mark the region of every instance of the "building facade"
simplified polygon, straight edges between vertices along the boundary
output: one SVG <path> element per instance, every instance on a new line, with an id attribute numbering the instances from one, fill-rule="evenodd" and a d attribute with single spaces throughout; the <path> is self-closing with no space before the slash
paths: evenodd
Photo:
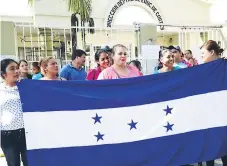
<path id="1" fill-rule="evenodd" d="M 215 22 L 211 19 L 216 17 L 210 12 L 215 9 L 213 4 L 205 2 L 202 0 L 170 0 L 172 1 L 163 0 L 93 0 L 91 5 L 92 9 L 91 16 L 94 20 L 94 27 L 92 27 L 95 33 L 91 33 L 90 29 L 87 24 L 78 28 L 76 35 L 78 47 L 86 50 L 90 58 L 87 63 L 88 68 L 92 65 L 93 57 L 95 51 L 103 46 L 107 45 L 111 46 L 118 43 L 122 43 L 128 47 L 130 57 L 134 58 L 142 55 L 141 46 L 149 43 L 167 46 L 170 45 L 179 45 L 184 49 L 191 49 L 199 45 L 206 40 L 211 39 L 219 41 L 221 46 L 225 46 L 225 41 L 222 33 L 223 28 L 214 24 L 223 24 L 223 21 Z M 71 26 L 71 13 L 68 11 L 67 0 L 36 0 L 32 6 L 28 6 L 27 1 L 23 0 L 20 3 L 15 0 L 7 0 L 7 4 L 3 4 L 0 15 L 2 20 L 1 27 L 2 39 L 1 46 L 1 55 L 15 55 L 20 59 L 25 59 L 30 62 L 39 61 L 41 57 L 50 56 L 56 57 L 62 63 L 67 63 L 70 59 L 72 47 L 73 30 Z M 134 13 L 132 7 L 141 9 L 145 15 L 136 10 Z M 15 9 L 11 9 L 14 2 L 15 4 Z M 18 12 L 14 12 L 17 6 Z M 147 15 L 148 19 L 144 20 Z"/>

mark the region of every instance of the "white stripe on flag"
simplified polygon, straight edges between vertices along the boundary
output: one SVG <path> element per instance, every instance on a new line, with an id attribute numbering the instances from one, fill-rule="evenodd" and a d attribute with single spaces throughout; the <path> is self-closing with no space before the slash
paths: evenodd
<path id="1" fill-rule="evenodd" d="M 27 133 L 27 146 L 29 150 L 34 149 L 67 147 L 84 146 L 130 142 L 165 136 L 173 135 L 193 131 L 210 128 L 225 126 L 227 125 L 227 103 L 220 99 L 227 99 L 227 91 L 220 91 L 180 99 L 157 103 L 138 106 L 119 108 L 105 109 L 76 111 L 64 111 L 24 113 L 25 124 Z M 96 112 L 100 116 L 102 116 L 99 123 L 94 124 L 94 119 L 91 118 L 96 116 Z M 130 126 L 128 125 L 131 121 L 138 122 L 135 129 L 130 130 Z M 166 131 L 166 127 L 167 123 L 174 124 L 173 131 Z M 103 139 L 97 142 L 97 138 L 93 136 L 98 134 L 98 132 L 104 134 Z M 165 108 L 166 110 L 167 104 L 172 110 L 172 114 L 166 115 Z"/>

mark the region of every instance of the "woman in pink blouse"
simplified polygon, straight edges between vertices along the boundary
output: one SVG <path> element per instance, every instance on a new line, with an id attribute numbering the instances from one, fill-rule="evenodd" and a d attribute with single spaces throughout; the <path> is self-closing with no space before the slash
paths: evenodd
<path id="1" fill-rule="evenodd" d="M 92 69 L 88 72 L 87 77 L 86 79 L 89 80 L 97 80 L 97 79 L 99 75 L 102 71 L 103 70 L 110 66 L 110 61 L 109 57 L 108 52 L 102 49 L 100 50 L 98 50 L 95 54 L 95 61 L 96 61 L 98 66 L 94 69 Z"/>
<path id="2" fill-rule="evenodd" d="M 102 71 L 99 75 L 98 80 L 107 79 L 118 79 L 125 78 L 136 77 L 140 76 L 140 72 L 139 71 L 136 67 L 127 65 L 127 49 L 124 45 L 120 44 L 118 44 L 114 46 L 112 50 L 113 54 L 112 54 L 114 62 L 114 64 L 110 67 L 109 67 Z"/>

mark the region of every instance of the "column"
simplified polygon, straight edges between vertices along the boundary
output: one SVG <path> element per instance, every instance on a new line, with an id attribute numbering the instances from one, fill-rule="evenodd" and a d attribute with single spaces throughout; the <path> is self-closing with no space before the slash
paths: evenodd
<path id="1" fill-rule="evenodd" d="M 0 45 L 0 51 L 1 59 L 4 58 L 12 58 L 17 60 L 16 49 L 17 51 L 16 44 L 16 38 L 14 28 L 14 23 L 12 22 L 1 21 L 0 24 L 0 34 L 1 38 Z"/>

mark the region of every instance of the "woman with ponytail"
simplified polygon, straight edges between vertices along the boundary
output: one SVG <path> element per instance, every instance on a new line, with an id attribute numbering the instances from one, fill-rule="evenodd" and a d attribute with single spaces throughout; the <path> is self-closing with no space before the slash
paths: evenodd
<path id="1" fill-rule="evenodd" d="M 23 79 L 32 79 L 32 75 L 30 73 L 29 75 L 28 68 L 28 62 L 24 60 L 20 60 L 19 63 L 19 67 L 20 77 L 18 78 Z"/>
<path id="2" fill-rule="evenodd" d="M 172 53 L 169 49 L 163 49 L 165 50 L 160 50 L 159 53 L 159 64 L 157 68 L 155 69 L 154 74 L 155 74 L 171 71 L 179 69 L 181 69 L 181 68 L 177 66 L 173 66 L 174 64 L 174 57 Z"/>
<path id="3" fill-rule="evenodd" d="M 142 70 L 142 66 L 139 60 L 133 60 L 129 62 L 129 65 L 131 65 L 135 67 L 139 70 L 140 76 L 143 76 Z"/>
<path id="4" fill-rule="evenodd" d="M 215 41 L 211 40 L 210 40 L 206 42 L 201 46 L 200 50 L 201 48 L 202 58 L 204 63 L 212 62 L 213 61 L 221 58 L 224 51 Z M 227 166 L 227 155 L 221 158 L 223 163 L 223 166 Z M 206 164 L 208 166 L 213 166 L 215 165 L 214 160 L 209 160 L 211 161 L 207 161 Z M 199 163 L 199 166 L 202 166 L 202 163 Z"/>
<path id="5" fill-rule="evenodd" d="M 205 42 L 200 49 L 201 49 L 202 57 L 204 63 L 210 62 L 221 58 L 224 51 L 224 49 L 220 48 L 220 47 L 215 41 L 211 40 L 210 40 L 206 42 Z"/>

